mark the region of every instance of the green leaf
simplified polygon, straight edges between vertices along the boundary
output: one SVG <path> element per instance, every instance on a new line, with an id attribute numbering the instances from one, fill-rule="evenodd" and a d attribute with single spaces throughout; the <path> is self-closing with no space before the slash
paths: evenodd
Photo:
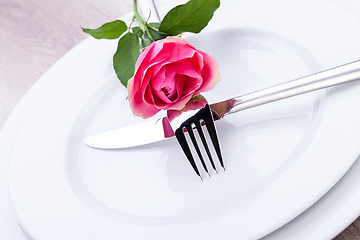
<path id="1" fill-rule="evenodd" d="M 147 24 L 154 28 L 159 29 L 160 25 L 161 24 L 157 22 L 154 22 Z"/>
<path id="2" fill-rule="evenodd" d="M 147 24 L 148 28 L 148 32 L 144 32 L 142 36 L 140 36 L 141 42 L 141 47 L 144 48 L 148 46 L 153 42 L 161 39 L 166 38 L 167 35 L 164 33 L 158 31 L 158 29 L 157 29 L 160 24 L 161 23 L 149 23 L 151 24 Z M 150 39 L 149 35 L 150 33 L 151 37 Z"/>
<path id="3" fill-rule="evenodd" d="M 97 39 L 115 39 L 120 37 L 127 29 L 126 23 L 123 21 L 119 20 L 115 20 L 115 21 L 103 24 L 103 25 L 96 29 L 81 28 L 84 32 L 89 34 L 93 37 Z"/>
<path id="4" fill-rule="evenodd" d="M 133 26 L 132 31 L 134 35 L 135 33 L 140 40 L 140 44 L 141 48 L 144 48 L 151 44 L 152 40 L 148 38 L 146 32 L 144 35 L 144 33 L 141 29 L 140 27 L 134 27 Z"/>
<path id="5" fill-rule="evenodd" d="M 144 33 L 141 37 L 141 46 L 142 48 L 146 48 L 148 46 L 153 42 L 149 37 L 147 34 L 148 33 Z"/>
<path id="6" fill-rule="evenodd" d="M 149 29 L 149 33 L 150 33 L 152 37 L 155 41 L 166 38 L 168 35 L 164 33 L 159 31 L 160 23 L 151 23 L 147 24 L 150 25 Z M 157 30 L 154 30 L 155 29 Z"/>
<path id="7" fill-rule="evenodd" d="M 121 37 L 118 43 L 118 47 L 116 52 L 113 57 L 113 63 L 114 69 L 118 77 L 123 85 L 127 88 L 127 83 L 129 79 L 133 76 L 135 69 L 135 65 L 137 60 L 140 53 L 140 49 L 138 37 L 136 34 L 130 32 Z"/>
<path id="8" fill-rule="evenodd" d="M 191 0 L 185 4 L 180 5 L 170 10 L 166 15 L 160 25 L 159 31 L 174 36 L 179 34 L 183 32 L 188 32 L 199 33 L 202 29 L 206 27 L 208 23 L 211 19 L 215 11 L 220 5 L 220 0 Z"/>
<path id="9" fill-rule="evenodd" d="M 139 38 L 142 37 L 143 33 L 143 31 L 139 28 L 141 27 L 133 27 L 132 30 L 132 32 L 138 36 Z"/>
<path id="10" fill-rule="evenodd" d="M 140 27 L 133 27 L 131 28 L 133 33 L 137 35 L 140 38 L 141 42 L 141 48 L 144 48 L 150 45 L 153 41 L 153 40 L 156 41 L 161 39 L 166 38 L 167 34 L 158 31 L 160 24 L 161 23 L 147 23 L 147 25 L 143 25 L 147 28 L 148 32 L 146 32 L 142 31 Z M 152 39 L 147 35 L 150 34 L 152 38 Z"/>

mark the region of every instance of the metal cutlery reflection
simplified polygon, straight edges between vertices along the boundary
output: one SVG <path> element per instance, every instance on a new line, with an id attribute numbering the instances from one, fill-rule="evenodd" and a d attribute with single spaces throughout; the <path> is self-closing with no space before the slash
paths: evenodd
<path id="1" fill-rule="evenodd" d="M 202 125 L 205 125 L 210 137 L 210 140 L 222 167 L 225 169 L 214 122 L 214 120 L 220 119 L 227 115 L 246 109 L 305 93 L 325 88 L 360 79 L 360 61 L 357 61 L 347 64 L 321 72 L 261 90 L 214 104 L 207 105 L 196 113 L 190 116 L 187 111 L 181 119 L 187 118 L 178 126 L 172 124 L 176 137 L 184 153 L 197 175 L 202 179 L 202 177 L 196 164 L 191 150 L 185 136 L 185 132 L 188 132 L 194 149 L 206 173 L 210 176 L 209 171 L 198 143 L 194 135 L 194 130 L 197 131 L 204 149 L 213 168 L 217 172 L 209 146 L 202 129 Z"/>

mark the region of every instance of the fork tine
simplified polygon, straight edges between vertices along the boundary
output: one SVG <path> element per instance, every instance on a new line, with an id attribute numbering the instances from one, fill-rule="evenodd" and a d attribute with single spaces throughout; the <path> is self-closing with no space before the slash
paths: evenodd
<path id="1" fill-rule="evenodd" d="M 217 172 L 217 169 L 216 168 L 212 157 L 206 140 L 204 134 L 202 130 L 201 123 L 200 121 L 196 121 L 195 124 L 195 125 L 197 129 L 202 142 L 207 154 L 213 169 Z"/>
<path id="2" fill-rule="evenodd" d="M 189 118 L 180 125 L 180 127 L 175 130 L 175 134 L 178 141 L 182 149 L 193 168 L 197 175 L 202 179 L 202 177 L 197 167 L 194 159 L 186 139 L 184 131 L 186 129 L 190 137 L 194 147 L 201 161 L 202 165 L 209 176 L 210 176 L 209 172 L 206 165 L 193 132 L 193 124 L 197 129 L 200 137 L 204 147 L 206 151 L 212 166 L 215 171 L 218 172 L 214 163 L 213 158 L 209 149 L 206 139 L 202 130 L 202 121 L 204 122 L 216 153 L 220 163 L 223 169 L 225 169 L 222 157 L 219 143 L 212 113 L 212 111 L 209 105 L 206 105 L 205 107 L 199 110 L 196 114 Z"/>
<path id="3" fill-rule="evenodd" d="M 224 170 L 225 170 L 219 143 L 215 126 L 213 118 L 211 109 L 210 109 L 209 105 L 206 105 L 205 108 L 208 113 L 209 114 L 204 114 L 203 119 L 205 121 L 205 125 L 208 130 L 208 132 L 212 141 L 214 147 L 217 155 L 219 159 L 221 165 Z"/>
<path id="4" fill-rule="evenodd" d="M 209 173 L 206 165 L 200 150 L 194 135 L 193 130 L 191 124 L 191 123 L 187 125 L 186 128 L 190 136 L 192 142 L 199 157 L 202 164 L 202 165 L 209 176 L 211 175 Z"/>
<path id="5" fill-rule="evenodd" d="M 183 127 L 179 127 L 175 132 L 175 135 L 182 149 L 190 163 L 192 167 L 196 173 L 201 179 L 202 181 L 202 178 L 197 167 L 194 159 L 191 153 L 191 151 L 187 142 L 183 131 Z"/>

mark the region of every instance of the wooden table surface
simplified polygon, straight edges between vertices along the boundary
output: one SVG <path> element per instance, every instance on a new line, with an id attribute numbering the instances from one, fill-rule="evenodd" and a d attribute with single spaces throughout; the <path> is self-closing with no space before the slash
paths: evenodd
<path id="1" fill-rule="evenodd" d="M 33 84 L 44 72 L 67 52 L 87 36 L 81 31 L 80 27 L 96 27 L 108 21 L 111 21 L 131 10 L 132 6 L 132 0 L 70 0 L 66 1 L 56 0 L 0 0 L 0 112 L 0 128 L 16 105 L 26 92 Z M 360 239 L 360 217 L 334 239 L 338 240 Z"/>

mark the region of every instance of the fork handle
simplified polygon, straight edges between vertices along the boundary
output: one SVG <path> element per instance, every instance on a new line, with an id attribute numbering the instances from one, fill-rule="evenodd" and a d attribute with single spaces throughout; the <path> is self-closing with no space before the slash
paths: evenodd
<path id="1" fill-rule="evenodd" d="M 226 101 L 228 106 L 228 111 L 224 113 L 219 117 L 224 117 L 225 115 L 230 114 L 246 109 L 264 104 L 279 100 L 317 90 L 360 79 L 360 60 L 333 68 L 311 75 L 297 79 L 254 92 L 230 99 Z"/>

